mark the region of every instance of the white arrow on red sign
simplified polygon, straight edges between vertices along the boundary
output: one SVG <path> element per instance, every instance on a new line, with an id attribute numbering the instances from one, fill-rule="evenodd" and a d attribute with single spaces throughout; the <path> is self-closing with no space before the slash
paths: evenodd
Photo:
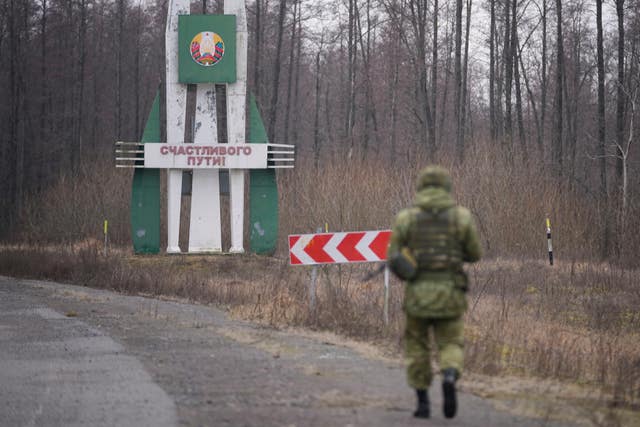
<path id="1" fill-rule="evenodd" d="M 308 265 L 338 263 L 373 262 L 386 260 L 386 253 L 389 242 L 391 230 L 377 231 L 347 232 L 289 235 L 289 252 L 291 265 Z"/>

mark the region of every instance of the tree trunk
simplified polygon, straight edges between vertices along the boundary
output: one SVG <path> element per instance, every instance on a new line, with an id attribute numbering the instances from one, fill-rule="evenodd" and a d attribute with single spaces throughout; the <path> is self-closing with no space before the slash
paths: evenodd
<path id="1" fill-rule="evenodd" d="M 428 72 L 426 63 L 427 55 L 426 47 L 427 41 L 427 2 L 424 0 L 409 2 L 410 18 L 410 23 L 413 33 L 414 44 L 412 47 L 414 51 L 412 62 L 415 70 L 416 77 L 414 81 L 416 98 L 416 108 L 415 112 L 419 122 L 419 127 L 418 138 L 421 144 L 424 144 L 430 157 L 433 157 L 435 148 L 432 144 L 431 132 L 434 128 L 432 119 L 431 106 L 428 90 Z"/>
<path id="2" fill-rule="evenodd" d="M 522 59 L 522 56 L 519 52 L 518 57 L 518 61 L 520 65 L 522 76 L 524 80 L 530 105 L 531 105 L 532 112 L 534 117 L 534 121 L 536 128 L 536 132 L 539 138 L 542 131 L 541 129 L 542 125 L 539 115 L 534 95 L 530 85 Z M 543 148 L 539 147 L 541 153 Z M 520 53 L 520 49 L 518 45 L 518 50 Z"/>
<path id="3" fill-rule="evenodd" d="M 505 53 L 507 46 L 504 45 L 504 39 L 503 41 L 503 46 L 501 54 L 498 51 L 496 43 L 495 66 L 495 77 L 496 81 L 495 102 L 495 116 L 496 124 L 495 128 L 496 138 L 500 143 L 503 149 L 504 147 L 504 141 L 503 137 L 504 133 L 504 107 L 503 103 L 504 87 L 504 71 Z M 499 40 L 497 29 L 495 34 L 496 40 L 497 44 Z M 501 57 L 502 63 L 498 62 Z"/>
<path id="4" fill-rule="evenodd" d="M 47 95 L 48 90 L 47 85 L 48 80 L 47 71 L 47 61 L 40 61 L 40 73 L 41 77 L 40 82 L 40 116 L 39 120 L 40 136 L 40 140 L 44 140 L 46 132 L 45 129 L 46 123 L 45 119 L 46 115 Z M 40 58 L 46 58 L 46 53 L 47 49 L 46 45 L 47 35 L 47 15 L 48 11 L 47 6 L 47 0 L 42 0 L 42 15 L 40 23 Z"/>
<path id="5" fill-rule="evenodd" d="M 298 36 L 297 38 L 296 59 L 295 72 L 294 95 L 294 121 L 292 134 L 293 140 L 293 144 L 299 144 L 300 109 L 300 101 L 299 103 L 301 64 L 301 56 L 302 34 L 302 20 L 298 18 L 297 29 Z"/>
<path id="6" fill-rule="evenodd" d="M 631 109 L 628 138 L 624 147 L 620 147 L 620 151 L 622 155 L 622 196 L 621 223 L 620 225 L 622 230 L 627 230 L 628 208 L 629 204 L 628 183 L 628 165 L 630 148 L 634 138 L 634 119 L 636 107 L 637 93 L 640 88 L 636 88 L 633 95 L 629 95 L 629 101 Z"/>
<path id="7" fill-rule="evenodd" d="M 93 94 L 94 98 L 93 103 L 93 112 L 91 136 L 91 148 L 95 149 L 97 145 L 97 141 L 99 128 L 99 115 L 101 104 L 100 87 L 98 83 L 97 73 L 98 69 L 96 62 L 93 62 Z M 104 27 L 103 23 L 101 20 L 99 27 L 96 22 L 96 27 L 94 30 L 97 36 L 95 41 L 96 45 L 92 46 L 93 51 L 98 58 L 102 57 L 104 53 L 103 44 L 103 39 L 100 35 Z M 102 6 L 99 11 L 95 11 L 95 17 L 103 16 L 104 11 Z"/>
<path id="8" fill-rule="evenodd" d="M 581 51 L 580 40 L 582 36 L 581 29 L 574 24 L 572 42 L 572 49 L 571 56 L 573 60 L 572 81 L 572 96 L 568 96 L 568 88 L 566 93 L 567 105 L 567 122 L 568 126 L 567 133 L 567 147 L 569 151 L 570 159 L 570 164 L 571 182 L 574 182 L 575 177 L 577 148 L 578 128 L 579 98 L 582 85 L 580 81 L 581 72 Z"/>
<path id="9" fill-rule="evenodd" d="M 134 61 L 134 74 L 135 78 L 134 85 L 135 111 L 134 126 L 135 138 L 141 138 L 140 127 L 141 126 L 140 119 L 140 82 L 143 78 L 140 74 L 140 55 L 136 54 Z M 142 15 L 141 5 L 139 3 L 137 10 L 136 40 L 136 52 L 140 52 L 141 33 L 142 23 L 141 15 Z M 203 14 L 206 9 L 206 0 L 203 0 Z"/>
<path id="10" fill-rule="evenodd" d="M 366 155 L 371 140 L 376 147 L 377 135 L 377 120 L 375 106 L 372 98 L 373 88 L 371 81 L 371 63 L 370 59 L 371 41 L 371 33 L 372 29 L 370 15 L 370 0 L 367 0 L 367 19 L 366 46 L 362 35 L 363 33 L 359 10 L 356 2 L 355 9 L 356 22 L 358 33 L 358 38 L 360 42 L 360 50 L 363 62 L 365 83 L 365 135 L 363 143 L 363 155 Z"/>
<path id="11" fill-rule="evenodd" d="M 438 71 L 438 28 L 439 4 L 438 0 L 434 0 L 433 11 L 433 30 L 432 53 L 432 61 L 431 102 L 432 102 L 431 106 L 433 126 L 431 134 L 431 140 L 430 144 L 434 149 L 437 148 L 437 137 L 439 130 L 437 127 L 437 115 Z"/>
<path id="12" fill-rule="evenodd" d="M 625 100 L 624 83 L 625 85 L 624 60 L 624 40 L 625 36 L 624 23 L 624 0 L 615 0 L 618 29 L 618 53 L 617 57 L 618 61 L 617 74 L 617 95 L 616 118 L 616 142 L 618 147 L 617 154 L 617 165 L 616 170 L 619 180 L 622 180 L 623 166 L 621 148 L 624 143 Z"/>
<path id="13" fill-rule="evenodd" d="M 454 113 L 456 128 L 456 141 L 457 161 L 462 162 L 464 151 L 464 136 L 462 126 L 462 64 L 461 60 L 462 40 L 462 13 L 463 5 L 462 0 L 456 0 L 456 8 L 455 41 L 455 64 L 454 62 L 455 72 Z"/>
<path id="14" fill-rule="evenodd" d="M 462 148 L 460 152 L 460 160 L 463 160 L 464 156 L 464 151 L 465 141 L 468 133 L 467 130 L 467 117 L 468 93 L 468 69 L 469 47 L 469 41 L 471 14 L 472 0 L 466 0 L 466 16 L 464 57 L 463 70 L 462 98 L 461 105 L 461 125 L 463 134 L 462 137 Z"/>
<path id="15" fill-rule="evenodd" d="M 314 120 L 314 164 L 317 170 L 319 164 L 320 152 L 320 136 L 319 121 L 320 99 L 320 58 L 322 47 L 322 40 L 317 53 L 316 54 L 315 69 L 316 73 L 315 86 L 315 97 Z"/>
<path id="16" fill-rule="evenodd" d="M 124 27 L 126 0 L 118 0 L 117 14 L 118 24 L 118 41 L 117 60 L 116 81 L 117 86 L 116 95 L 116 125 L 117 139 L 122 141 L 123 126 L 122 121 L 122 105 L 123 83 L 123 57 L 125 40 L 124 39 Z"/>
<path id="17" fill-rule="evenodd" d="M 391 129 L 390 134 L 391 158 L 391 162 L 395 164 L 397 149 L 397 133 L 398 111 L 398 94 L 399 72 L 399 61 L 396 61 L 393 66 L 393 74 L 391 90 Z"/>
<path id="18" fill-rule="evenodd" d="M 538 148 L 541 155 L 544 155 L 544 143 L 546 124 L 547 94 L 547 17 L 548 10 L 547 5 L 547 0 L 543 0 L 542 3 L 543 7 L 542 16 L 542 54 L 541 63 L 542 71 L 541 69 L 542 80 L 541 85 L 540 120 L 541 126 L 538 135 Z"/>
<path id="19" fill-rule="evenodd" d="M 76 103 L 77 107 L 77 127 L 76 136 L 77 140 L 76 147 L 77 152 L 75 157 L 76 159 L 76 163 L 73 167 L 73 173 L 77 174 L 79 170 L 83 152 L 83 138 L 84 118 L 83 109 L 85 92 L 84 81 L 86 58 L 86 51 L 85 46 L 87 21 L 86 20 L 86 0 L 80 0 L 80 25 L 78 41 L 79 57 L 78 72 L 77 81 L 79 86 L 78 93 L 78 98 Z"/>
<path id="20" fill-rule="evenodd" d="M 48 85 L 47 61 L 40 61 L 40 107 L 38 149 L 43 149 L 45 145 L 47 121 L 48 112 L 47 107 L 50 95 Z M 47 17 L 48 13 L 47 0 L 42 0 L 42 15 L 40 25 L 40 58 L 46 58 L 47 46 Z M 37 192 L 41 190 L 44 184 L 45 177 L 50 170 L 51 166 L 44 163 L 37 170 Z"/>
<path id="21" fill-rule="evenodd" d="M 489 99 L 490 121 L 490 137 L 492 142 L 495 142 L 496 138 L 496 122 L 495 99 L 495 71 L 496 65 L 495 54 L 495 35 L 496 29 L 495 4 L 497 0 L 490 0 L 490 31 L 489 42 L 490 46 L 489 85 Z"/>
<path id="22" fill-rule="evenodd" d="M 256 22 L 255 37 L 256 38 L 253 64 L 254 70 L 254 75 L 253 79 L 255 95 L 259 101 L 261 98 L 261 83 L 260 79 L 261 69 L 262 36 L 262 0 L 256 0 L 256 7 L 255 18 Z"/>
<path id="23" fill-rule="evenodd" d="M 522 102 L 520 74 L 520 68 L 518 65 L 520 61 L 520 52 L 518 47 L 519 43 L 518 34 L 517 30 L 514 30 L 515 34 L 513 52 L 514 50 L 514 72 L 516 96 L 516 111 L 518 127 L 518 135 L 522 151 L 523 161 L 528 162 L 528 152 L 526 136 L 524 125 Z"/>
<path id="24" fill-rule="evenodd" d="M 288 144 L 289 139 L 290 117 L 291 113 L 292 91 L 294 67 L 294 57 L 296 42 L 295 37 L 296 33 L 299 5 L 300 0 L 294 0 L 293 7 L 293 13 L 291 37 L 290 41 L 289 64 L 289 72 L 287 82 L 287 95 L 285 115 L 284 134 L 284 144 Z"/>
<path id="25" fill-rule="evenodd" d="M 272 86 L 272 92 L 270 114 L 268 132 L 269 141 L 276 141 L 275 137 L 279 92 L 279 84 L 281 67 L 281 63 L 280 59 L 281 57 L 284 28 L 284 21 L 286 13 L 286 0 L 280 0 L 280 3 L 278 19 L 278 26 L 276 48 L 276 54 L 274 64 L 274 72 Z"/>
<path id="26" fill-rule="evenodd" d="M 11 230 L 16 219 L 17 201 L 17 176 L 18 152 L 17 127 L 19 100 L 18 81 L 17 70 L 18 66 L 17 62 L 19 58 L 19 41 L 17 31 L 17 15 L 16 0 L 9 0 L 9 11 L 7 24 L 9 35 L 9 83 L 10 103 L 8 120 L 9 126 L 8 140 L 7 173 L 6 178 L 8 182 L 8 203 L 6 204 L 8 209 L 8 223 L 5 230 Z"/>
<path id="27" fill-rule="evenodd" d="M 349 155 L 351 155 L 353 148 L 353 130 L 355 119 L 355 91 L 356 59 L 357 48 L 355 38 L 355 2 L 358 0 L 349 0 L 348 21 L 348 64 L 347 89 L 346 94 L 347 98 L 345 120 L 345 138 L 349 145 Z"/>
<path id="28" fill-rule="evenodd" d="M 563 146 L 564 142 L 563 129 L 564 122 L 563 115 L 563 102 L 564 64 L 564 57 L 562 27 L 562 0 L 556 0 L 557 29 L 556 68 L 556 87 L 555 114 L 554 151 L 554 156 L 558 169 L 558 173 L 561 177 L 563 173 Z"/>
<path id="29" fill-rule="evenodd" d="M 512 17 L 512 7 L 516 0 L 509 0 L 505 2 L 505 14 L 504 49 L 503 53 L 505 82 L 504 84 L 505 92 L 505 120 L 504 125 L 505 141 L 505 150 L 511 150 L 512 146 L 512 91 L 513 69 L 513 30 L 516 24 Z"/>
<path id="30" fill-rule="evenodd" d="M 442 136 L 445 129 L 444 127 L 445 121 L 448 116 L 448 113 L 446 108 L 449 92 L 450 81 L 451 55 L 453 48 L 451 38 L 450 28 L 453 27 L 453 22 L 451 22 L 447 29 L 446 37 L 445 38 L 447 41 L 447 47 L 446 60 L 444 66 L 445 81 L 444 82 L 444 90 L 443 95 L 441 99 L 440 117 L 440 121 L 439 128 Z"/>
<path id="31" fill-rule="evenodd" d="M 608 201 L 606 155 L 606 138 L 605 107 L 605 76 L 603 46 L 602 0 L 596 0 L 597 36 L 597 59 L 598 81 L 598 147 L 600 174 L 600 182 L 599 191 L 601 204 L 601 208 L 604 218 L 604 227 L 602 239 L 602 249 L 601 256 L 604 260 L 609 254 L 610 240 L 610 219 Z"/>
<path id="32" fill-rule="evenodd" d="M 402 35 L 399 30 L 393 33 L 393 41 L 394 45 L 393 52 L 394 55 L 392 65 L 392 83 L 390 89 L 390 95 L 391 103 L 390 107 L 391 113 L 391 127 L 389 139 L 391 150 L 391 162 L 395 163 L 397 156 L 397 138 L 398 116 L 398 101 L 400 66 L 401 59 L 400 61 Z M 399 14 L 396 24 L 398 29 L 403 28 L 405 14 Z"/>

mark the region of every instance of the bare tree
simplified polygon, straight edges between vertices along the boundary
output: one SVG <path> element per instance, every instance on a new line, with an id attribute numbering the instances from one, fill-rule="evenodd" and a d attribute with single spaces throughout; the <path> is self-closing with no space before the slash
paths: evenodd
<path id="1" fill-rule="evenodd" d="M 640 90 L 640 79 L 638 79 L 632 94 L 625 89 L 623 92 L 627 98 L 629 109 L 629 127 L 628 134 L 622 145 L 618 144 L 617 140 L 611 145 L 613 149 L 613 153 L 599 156 L 601 158 L 613 157 L 618 161 L 621 166 L 621 175 L 619 197 L 620 195 L 620 208 L 618 212 L 618 230 L 625 230 L 627 226 L 629 206 L 629 158 L 634 140 L 634 121 L 636 112 L 638 97 Z M 619 236 L 625 233 L 618 233 Z"/>
<path id="2" fill-rule="evenodd" d="M 505 103 L 505 111 L 504 132 L 505 138 L 502 145 L 507 153 L 511 150 L 512 138 L 512 97 L 513 63 L 513 45 L 512 43 L 514 31 L 516 25 L 512 11 L 512 6 L 516 0 L 506 0 L 504 6 L 504 38 L 503 59 L 505 82 L 504 81 Z"/>
<path id="3" fill-rule="evenodd" d="M 376 108 L 373 99 L 372 71 L 371 50 L 371 37 L 373 30 L 371 15 L 371 1 L 367 0 L 366 5 L 366 16 L 367 26 L 366 31 L 363 30 L 361 22 L 360 13 L 356 3 L 355 12 L 356 10 L 356 22 L 358 30 L 358 38 L 360 42 L 360 50 L 362 58 L 364 70 L 365 96 L 365 135 L 363 143 L 364 150 L 363 154 L 366 154 L 370 142 L 372 141 L 377 150 L 377 139 L 378 129 Z M 365 37 L 362 36 L 364 31 Z"/>
<path id="4" fill-rule="evenodd" d="M 349 145 L 349 152 L 351 153 L 354 147 L 353 132 L 355 121 L 355 114 L 356 110 L 355 99 L 356 90 L 355 86 L 357 57 L 357 46 L 355 33 L 356 31 L 355 9 L 357 0 L 348 0 L 348 25 L 347 29 L 348 33 L 347 47 L 348 57 L 347 76 L 346 107 L 344 136 Z"/>
<path id="5" fill-rule="evenodd" d="M 526 136 L 524 126 L 523 112 L 520 75 L 520 68 L 518 65 L 520 61 L 520 52 L 518 48 L 519 43 L 518 32 L 514 30 L 514 45 L 513 49 L 514 53 L 514 79 L 516 94 L 516 115 L 518 127 L 518 138 L 520 142 L 523 158 L 525 162 L 528 160 L 528 153 Z"/>
<path id="6" fill-rule="evenodd" d="M 402 45 L 401 41 L 402 37 L 400 31 L 395 31 L 392 36 L 393 44 L 393 48 L 392 75 L 390 89 L 390 100 L 391 128 L 389 136 L 389 142 L 391 153 L 391 161 L 395 163 L 397 152 L 397 139 L 398 117 L 398 107 L 400 71 L 400 57 Z M 405 14 L 401 13 L 393 13 L 387 3 L 386 7 L 387 13 L 391 15 L 395 28 L 403 28 Z M 437 33 L 437 29 L 433 30 Z"/>
<path id="7" fill-rule="evenodd" d="M 300 0 L 294 0 L 292 12 L 292 26 L 289 50 L 289 71 L 287 81 L 287 92 L 286 105 L 284 129 L 284 144 L 288 144 L 289 139 L 290 121 L 293 86 L 295 67 L 294 68 L 296 41 L 296 32 L 300 11 Z"/>
<path id="8" fill-rule="evenodd" d="M 277 34 L 276 51 L 272 84 L 272 89 L 269 119 L 268 130 L 269 141 L 275 141 L 275 134 L 277 115 L 278 102 L 280 78 L 281 64 L 280 58 L 281 58 L 282 47 L 284 31 L 284 23 L 286 12 L 286 0 L 280 0 L 279 6 L 278 25 Z"/>
<path id="9" fill-rule="evenodd" d="M 497 137 L 496 110 L 495 112 L 496 94 L 495 84 L 496 76 L 496 54 L 495 50 L 496 38 L 496 4 L 497 0 L 490 0 L 490 28 L 489 43 L 490 47 L 489 70 L 489 97 L 490 119 L 490 137 L 492 141 L 495 141 Z"/>
<path id="10" fill-rule="evenodd" d="M 317 168 L 319 164 L 320 152 L 320 127 L 319 122 L 320 100 L 320 58 L 324 42 L 322 37 L 315 59 L 315 71 L 316 75 L 315 82 L 315 97 L 314 120 L 314 143 L 313 141 L 314 163 L 315 167 Z"/>
<path id="11" fill-rule="evenodd" d="M 257 98 L 261 100 L 261 87 L 260 83 L 261 65 L 261 58 L 263 47 L 263 27 L 262 23 L 263 17 L 263 0 L 255 0 L 255 41 L 253 67 L 254 73 L 253 79 L 254 85 L 254 90 Z"/>
<path id="12" fill-rule="evenodd" d="M 428 5 L 426 0 L 408 0 L 407 3 L 394 1 L 385 3 L 386 11 L 391 15 L 394 28 L 399 34 L 404 46 L 410 54 L 409 59 L 416 77 L 411 83 L 415 88 L 415 105 L 413 112 L 418 124 L 418 140 L 425 145 L 430 157 L 435 153 L 435 126 L 433 118 L 432 103 L 429 92 L 428 78 L 429 74 L 426 60 L 430 56 L 427 49 Z M 406 24 L 411 31 L 404 28 L 405 10 L 406 8 Z"/>
<path id="13" fill-rule="evenodd" d="M 140 127 L 141 127 L 140 118 L 140 83 L 142 79 L 142 76 L 140 72 L 140 55 L 135 55 L 134 66 L 134 74 L 135 78 L 134 85 L 134 99 L 135 105 L 134 109 L 135 113 L 134 120 L 134 134 L 136 138 L 140 138 L 141 134 Z M 136 12 L 136 23 L 135 38 L 136 52 L 140 52 L 141 44 L 142 20 L 142 7 L 139 3 Z M 203 0 L 203 13 L 206 13 L 206 0 Z"/>
<path id="14" fill-rule="evenodd" d="M 624 87 L 625 83 L 624 56 L 625 33 L 624 24 L 624 0 L 615 0 L 616 10 L 618 35 L 617 52 L 617 93 L 616 116 L 616 145 L 622 148 L 624 139 L 625 103 L 625 98 Z M 617 165 L 616 169 L 618 180 L 622 180 L 623 168 L 622 159 L 624 154 L 618 153 Z"/>
<path id="15" fill-rule="evenodd" d="M 626 225 L 628 217 L 629 201 L 629 186 L 628 169 L 630 149 L 634 139 L 634 119 L 638 97 L 638 93 L 640 89 L 637 84 L 633 93 L 629 93 L 625 90 L 624 92 L 628 99 L 630 109 L 629 113 L 629 129 L 627 137 L 622 146 L 616 143 L 617 152 L 617 156 L 622 166 L 621 183 L 621 206 L 620 217 L 621 215 L 620 227 L 622 230 L 626 229 Z"/>
<path id="16" fill-rule="evenodd" d="M 464 147 L 466 142 L 465 140 L 468 133 L 467 122 L 468 86 L 468 75 L 469 53 L 469 40 L 470 36 L 471 14 L 472 0 L 466 0 L 466 22 L 465 26 L 464 59 L 462 71 L 463 75 L 461 108 L 460 112 L 461 118 L 461 125 L 463 134 L 462 138 L 462 146 L 460 150 L 460 155 L 462 159 L 464 156 Z"/>
<path id="17" fill-rule="evenodd" d="M 124 65 L 123 54 L 125 50 L 125 37 L 124 30 L 125 14 L 127 6 L 126 0 L 117 0 L 117 14 L 118 36 L 118 48 L 116 52 L 117 62 L 116 80 L 117 84 L 116 97 L 116 112 L 117 116 L 116 121 L 116 135 L 119 141 L 122 139 L 123 127 L 123 108 L 122 103 L 124 87 L 123 83 L 124 81 Z"/>
<path id="18" fill-rule="evenodd" d="M 553 143 L 554 147 L 554 157 L 558 167 L 558 172 L 561 176 L 563 172 L 563 152 L 564 136 L 563 132 L 564 120 L 563 116 L 564 108 L 563 103 L 564 71 L 565 67 L 564 50 L 563 46 L 564 44 L 562 18 L 562 0 L 556 0 L 556 13 L 557 17 L 556 34 L 557 45 L 556 48 L 556 84 L 555 107 L 555 127 Z"/>
<path id="19" fill-rule="evenodd" d="M 82 158 L 83 148 L 83 139 L 84 119 L 83 108 L 85 92 L 85 84 L 86 52 L 85 45 L 87 26 L 87 19 L 86 6 L 87 0 L 80 0 L 79 5 L 80 9 L 79 18 L 79 27 L 77 44 L 79 53 L 78 58 L 76 83 L 77 87 L 77 97 L 75 101 L 76 110 L 75 115 L 76 120 L 75 143 L 71 150 L 72 156 L 71 168 L 73 176 L 78 174 L 80 159 Z"/>
<path id="20" fill-rule="evenodd" d="M 18 32 L 19 11 L 16 0 L 9 0 L 7 20 L 9 51 L 9 101 L 10 105 L 8 121 L 9 126 L 8 135 L 8 146 L 6 162 L 7 169 L 6 180 L 7 178 L 8 195 L 6 204 L 8 212 L 8 219 L 7 224 L 9 229 L 13 226 L 19 206 L 19 195 L 18 172 L 18 152 L 17 123 L 19 111 L 20 97 L 18 86 L 19 37 Z"/>
<path id="21" fill-rule="evenodd" d="M 297 43 L 296 52 L 295 71 L 294 94 L 294 104 L 295 108 L 293 129 L 292 134 L 294 144 L 299 144 L 300 112 L 300 82 L 301 66 L 302 58 L 301 60 L 302 34 L 302 20 L 300 15 L 297 24 Z M 299 14 L 301 13 L 299 4 Z M 295 33 L 295 26 L 294 31 Z"/>
<path id="22" fill-rule="evenodd" d="M 603 47 L 603 31 L 602 12 L 603 0 L 596 0 L 597 49 L 598 90 L 598 108 L 597 117 L 598 125 L 598 151 L 600 158 L 599 162 L 600 172 L 599 180 L 600 184 L 599 191 L 604 214 L 604 227 L 602 251 L 602 256 L 605 257 L 609 253 L 610 239 L 610 216 L 608 211 L 607 165 L 605 156 L 606 148 L 606 143 L 605 102 L 605 75 Z"/>
<path id="23" fill-rule="evenodd" d="M 455 62 L 454 60 L 455 74 L 454 113 L 456 128 L 456 142 L 457 158 L 461 163 L 464 152 L 464 136 L 462 118 L 462 106 L 463 102 L 462 97 L 462 61 L 461 57 L 462 41 L 462 13 L 463 5 L 462 0 L 456 0 L 455 49 Z"/>
<path id="24" fill-rule="evenodd" d="M 443 84 L 443 92 L 441 97 L 440 116 L 439 128 L 442 135 L 444 132 L 445 122 L 448 117 L 447 104 L 449 92 L 451 72 L 451 60 L 453 49 L 453 39 L 452 34 L 455 23 L 455 15 L 454 13 L 449 22 L 448 20 L 445 32 L 446 48 L 446 55 L 445 53 L 446 60 L 443 67 L 443 70 L 445 77 Z M 447 7 L 447 15 L 451 15 Z"/>
<path id="25" fill-rule="evenodd" d="M 432 56 L 431 96 L 431 109 L 433 116 L 432 120 L 433 124 L 433 130 L 431 133 L 432 140 L 430 144 L 435 150 L 437 143 L 437 135 L 439 130 L 437 127 L 437 105 L 438 83 L 438 51 L 439 47 L 438 42 L 438 28 L 439 6 L 438 0 L 433 0 L 433 23 Z"/>

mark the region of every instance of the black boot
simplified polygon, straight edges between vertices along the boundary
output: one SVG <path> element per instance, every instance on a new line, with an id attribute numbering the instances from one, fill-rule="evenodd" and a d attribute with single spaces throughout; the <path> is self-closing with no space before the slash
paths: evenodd
<path id="1" fill-rule="evenodd" d="M 427 391 L 423 389 L 416 389 L 417 399 L 417 408 L 413 415 L 418 418 L 430 418 L 430 411 L 429 402 L 428 398 Z"/>
<path id="2" fill-rule="evenodd" d="M 442 371 L 443 379 L 442 385 L 443 391 L 443 410 L 445 418 L 452 418 L 456 415 L 457 407 L 456 392 L 455 383 L 459 376 L 457 370 L 453 368 L 448 368 Z"/>

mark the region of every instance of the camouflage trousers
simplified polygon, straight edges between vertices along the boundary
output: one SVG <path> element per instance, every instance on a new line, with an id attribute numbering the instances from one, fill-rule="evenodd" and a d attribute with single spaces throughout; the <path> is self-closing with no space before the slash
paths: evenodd
<path id="1" fill-rule="evenodd" d="M 415 389 L 427 389 L 431 383 L 433 376 L 431 365 L 431 349 L 430 330 L 432 332 L 435 344 L 437 348 L 440 369 L 455 368 L 461 375 L 463 366 L 463 350 L 464 342 L 462 317 L 451 319 L 432 319 L 407 316 L 405 333 L 404 337 L 405 343 L 405 355 L 407 366 L 407 374 L 409 386 Z"/>

